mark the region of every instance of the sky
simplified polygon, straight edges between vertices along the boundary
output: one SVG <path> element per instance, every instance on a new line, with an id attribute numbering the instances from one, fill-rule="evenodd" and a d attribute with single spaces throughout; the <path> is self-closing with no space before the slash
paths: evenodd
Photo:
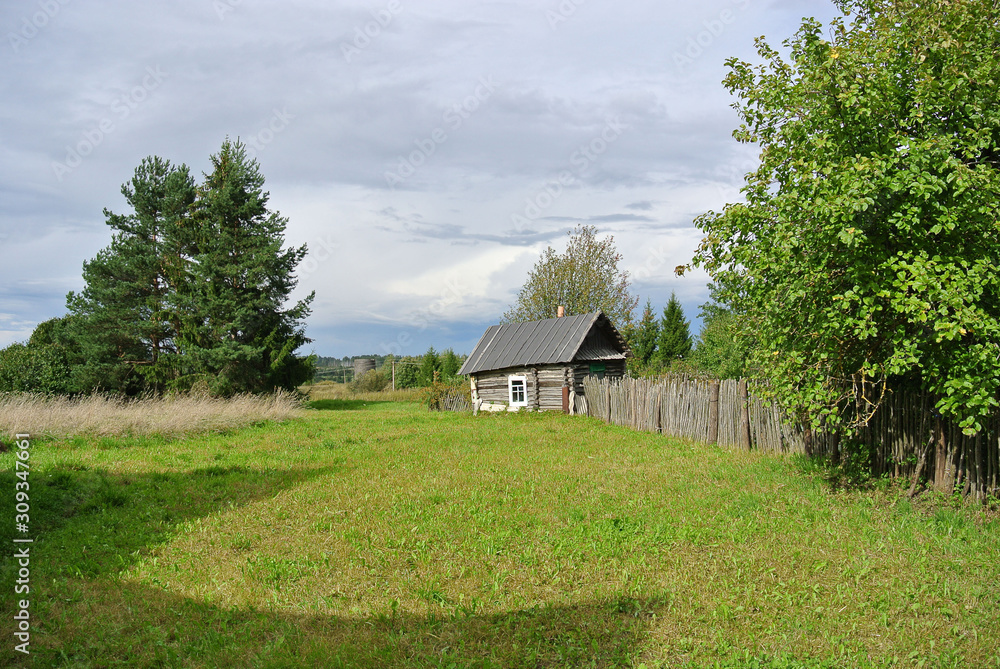
<path id="1" fill-rule="evenodd" d="M 660 311 L 674 291 L 697 334 L 699 306 L 708 299 L 707 276 L 699 270 L 675 277 L 674 268 L 689 262 L 701 236 L 692 221 L 700 214 L 739 200 L 743 175 L 755 166 L 756 150 L 731 138 L 739 121 L 722 82 L 730 56 L 755 61 L 754 38 L 763 35 L 776 48 L 810 15 L 826 23 L 837 14 L 830 0 L 702 0 L 696 3 L 655 0 L 437 0 L 306 1 L 182 0 L 155 3 L 67 0 L 5 0 L 0 7 L 0 290 L 0 346 L 26 340 L 37 323 L 66 313 L 66 293 L 82 289 L 81 266 L 111 242 L 103 210 L 130 213 L 120 190 L 144 157 L 154 155 L 188 165 L 199 180 L 226 137 L 242 140 L 259 163 L 272 209 L 287 217 L 286 243 L 308 246 L 293 300 L 316 291 L 303 352 L 335 357 L 366 354 L 420 355 L 430 346 L 466 354 L 513 301 L 541 252 L 550 245 L 560 252 L 576 224 L 596 224 L 601 237 L 613 236 L 637 296 Z"/>

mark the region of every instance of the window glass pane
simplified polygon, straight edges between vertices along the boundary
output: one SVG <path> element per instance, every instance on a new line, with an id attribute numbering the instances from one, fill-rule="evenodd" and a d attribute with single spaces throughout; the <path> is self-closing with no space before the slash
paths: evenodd
<path id="1" fill-rule="evenodd" d="M 525 379 L 521 378 L 509 378 L 510 398 L 511 404 L 517 404 L 526 405 L 526 384 Z"/>

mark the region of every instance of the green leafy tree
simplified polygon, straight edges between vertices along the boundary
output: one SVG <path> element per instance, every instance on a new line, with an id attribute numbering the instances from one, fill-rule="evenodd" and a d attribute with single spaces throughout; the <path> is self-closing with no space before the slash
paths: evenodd
<path id="1" fill-rule="evenodd" d="M 759 39 L 759 66 L 731 58 L 725 85 L 739 99 L 735 106 L 743 122 L 734 137 L 760 146 L 760 167 L 746 176 L 745 203 L 728 205 L 722 213 L 708 212 L 696 221 L 706 235 L 694 261 L 707 269 L 755 343 L 754 361 L 774 395 L 787 406 L 815 420 L 841 421 L 852 388 L 867 388 L 870 407 L 878 404 L 881 388 L 906 383 L 930 391 L 940 412 L 955 417 L 970 434 L 982 428 L 984 417 L 995 409 L 1000 385 L 1000 172 L 1000 105 L 996 104 L 1000 69 L 1000 6 L 990 0 L 841 0 L 838 5 L 853 17 L 835 20 L 828 30 L 809 18 L 787 44 L 788 60 Z M 864 411 L 846 424 L 864 420 Z"/>
<path id="2" fill-rule="evenodd" d="M 530 273 L 515 302 L 502 317 L 505 322 L 530 321 L 556 317 L 558 306 L 564 306 L 568 317 L 600 310 L 620 329 L 624 330 L 630 321 L 639 299 L 631 294 L 629 273 L 618 266 L 623 257 L 617 251 L 613 237 L 598 239 L 596 226 L 578 226 L 571 234 L 566 251 L 559 255 L 551 246 L 546 249 Z"/>
<path id="3" fill-rule="evenodd" d="M 49 319 L 36 327 L 27 343 L 16 343 L 0 350 L 0 392 L 36 392 L 50 394 L 68 394 L 76 391 L 71 374 L 72 365 L 79 362 L 79 350 L 68 331 L 71 317 Z"/>
<path id="4" fill-rule="evenodd" d="M 737 379 L 746 375 L 748 343 L 740 337 L 738 321 L 732 312 L 724 307 L 715 303 L 708 303 L 701 308 L 702 327 L 690 360 L 697 369 L 719 379 Z"/>
<path id="5" fill-rule="evenodd" d="M 174 166 L 159 157 L 143 159 L 130 182 L 123 185 L 121 191 L 133 212 L 121 216 L 105 209 L 106 224 L 113 230 L 112 243 L 84 265 L 83 276 L 86 286 L 80 293 L 69 293 L 66 304 L 73 317 L 70 324 L 83 358 L 73 369 L 75 384 L 80 390 L 101 389 L 135 392 L 148 386 L 158 390 L 175 375 L 177 322 L 169 299 L 183 266 L 183 243 L 181 231 L 195 196 L 195 188 L 186 166 Z"/>
<path id="6" fill-rule="evenodd" d="M 688 357 L 692 349 L 692 340 L 689 323 L 684 317 L 683 308 L 673 292 L 665 308 L 660 321 L 656 355 L 659 362 L 667 367 L 675 361 Z"/>
<path id="7" fill-rule="evenodd" d="M 400 389 L 415 388 L 421 386 L 421 371 L 419 361 L 412 358 L 404 358 L 397 361 L 395 369 L 396 377 L 396 388 Z"/>
<path id="8" fill-rule="evenodd" d="M 213 169 L 199 188 L 187 239 L 191 256 L 177 290 L 179 322 L 178 342 L 189 368 L 185 383 L 204 378 L 215 393 L 252 392 L 295 387 L 312 377 L 313 359 L 295 356 L 296 349 L 312 340 L 305 337 L 303 321 L 309 312 L 314 293 L 286 308 L 286 303 L 297 282 L 293 272 L 306 253 L 307 247 L 283 248 L 287 219 L 267 208 L 269 194 L 263 190 L 264 179 L 255 160 L 248 158 L 244 144 L 227 140 L 211 160 Z"/>

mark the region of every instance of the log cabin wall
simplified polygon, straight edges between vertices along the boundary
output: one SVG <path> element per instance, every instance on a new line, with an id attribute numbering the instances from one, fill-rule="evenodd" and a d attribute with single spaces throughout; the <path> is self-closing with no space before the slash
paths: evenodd
<path id="1" fill-rule="evenodd" d="M 562 410 L 562 389 L 566 366 L 562 365 L 551 366 L 525 367 L 486 371 L 475 374 L 479 400 L 488 403 L 509 403 L 509 375 L 525 376 L 528 408 L 544 410 Z"/>
<path id="2" fill-rule="evenodd" d="M 601 363 L 605 364 L 605 378 L 616 379 L 624 377 L 626 372 L 626 360 L 608 360 L 606 361 L 576 361 L 573 363 L 574 371 L 574 390 L 579 395 L 585 395 L 583 384 L 583 380 L 591 375 L 590 368 L 591 364 L 596 363 Z"/>
<path id="3" fill-rule="evenodd" d="M 475 374 L 478 397 L 483 403 L 509 403 L 509 375 L 525 376 L 528 409 L 562 411 L 562 388 L 568 377 L 572 379 L 573 385 L 572 389 L 579 395 L 584 395 L 583 379 L 590 375 L 590 362 L 575 362 L 568 365 L 545 365 L 485 371 Z M 605 362 L 606 367 L 605 378 L 621 378 L 625 372 L 625 360 L 611 360 Z"/>

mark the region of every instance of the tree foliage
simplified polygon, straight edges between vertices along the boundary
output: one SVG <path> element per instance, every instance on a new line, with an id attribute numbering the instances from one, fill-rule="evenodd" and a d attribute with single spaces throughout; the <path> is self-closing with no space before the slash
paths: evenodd
<path id="1" fill-rule="evenodd" d="M 441 361 L 437 353 L 433 347 L 430 347 L 427 352 L 423 355 L 419 369 L 418 379 L 420 386 L 428 386 L 432 384 L 435 379 L 435 373 L 441 372 Z"/>
<path id="2" fill-rule="evenodd" d="M 452 348 L 448 348 L 443 351 L 440 356 L 440 368 L 441 376 L 444 381 L 449 382 L 455 379 L 462 364 L 462 361 Z"/>
<path id="3" fill-rule="evenodd" d="M 247 157 L 243 144 L 227 140 L 212 159 L 213 171 L 196 187 L 186 166 L 175 166 L 157 156 L 144 159 L 122 191 L 132 211 L 123 215 L 105 210 L 106 221 L 113 232 L 111 244 L 83 266 L 84 290 L 66 296 L 70 316 L 67 327 L 78 350 L 79 360 L 72 366 L 72 386 L 81 392 L 99 388 L 127 392 L 184 388 L 202 380 L 218 395 L 296 387 L 311 376 L 313 359 L 297 357 L 293 352 L 306 342 L 302 321 L 308 314 L 312 295 L 287 308 L 285 304 L 296 283 L 293 271 L 306 253 L 306 247 L 283 249 L 286 219 L 267 209 L 268 198 L 256 161 Z"/>
<path id="4" fill-rule="evenodd" d="M 630 362 L 640 368 L 644 368 L 652 362 L 657 349 L 657 344 L 660 331 L 660 324 L 653 309 L 651 301 L 647 299 L 640 319 L 638 323 L 627 329 L 626 338 L 633 356 Z"/>
<path id="5" fill-rule="evenodd" d="M 133 392 L 145 386 L 160 390 L 173 375 L 176 352 L 177 325 L 170 298 L 181 277 L 184 248 L 182 236 L 183 224 L 195 199 L 195 187 L 186 165 L 175 166 L 157 156 L 143 159 L 130 181 L 122 186 L 121 191 L 133 212 L 123 216 L 105 209 L 106 224 L 112 229 L 112 243 L 83 266 L 84 290 L 67 296 L 67 305 L 72 316 L 71 327 L 81 349 L 82 359 L 73 367 L 74 385 L 83 391 L 100 387 Z"/>
<path id="6" fill-rule="evenodd" d="M 505 322 L 530 321 L 556 317 L 558 306 L 564 306 L 567 317 L 601 310 L 620 331 L 630 323 L 639 298 L 631 295 L 629 273 L 618 266 L 623 257 L 617 252 L 613 236 L 598 240 L 596 226 L 576 226 L 571 233 L 566 251 L 560 255 L 551 246 L 545 250 L 531 271 L 515 302 L 502 317 Z"/>
<path id="7" fill-rule="evenodd" d="M 309 313 L 313 294 L 286 308 L 285 303 L 297 283 L 293 272 L 307 252 L 306 246 L 283 248 L 287 219 L 267 208 L 269 194 L 263 190 L 264 179 L 255 160 L 248 157 L 243 144 L 226 140 L 219 153 L 211 157 L 213 169 L 199 189 L 190 222 L 189 253 L 184 280 L 178 288 L 177 301 L 180 329 L 177 337 L 189 363 L 188 377 L 205 379 L 214 390 L 222 394 L 296 387 L 311 377 L 312 361 L 295 356 L 296 349 L 308 342 L 302 322 Z"/>
<path id="8" fill-rule="evenodd" d="M 708 303 L 701 308 L 702 328 L 698 336 L 694 350 L 691 356 L 691 361 L 698 370 L 718 379 L 737 379 L 747 375 L 747 354 L 749 343 L 738 331 L 738 322 L 730 310 L 715 303 Z"/>
<path id="9" fill-rule="evenodd" d="M 705 236 L 694 262 L 708 269 L 741 326 L 756 339 L 755 361 L 779 400 L 808 416 L 839 420 L 850 386 L 866 388 L 873 404 L 886 386 L 908 383 L 932 392 L 938 407 L 972 433 L 996 405 L 1000 379 L 1000 196 L 1000 106 L 997 101 L 1000 78 L 1000 10 L 993 0 L 852 0 L 839 2 L 846 18 L 835 20 L 826 33 L 816 20 L 805 20 L 791 41 L 789 61 L 759 39 L 760 66 L 731 58 L 725 85 L 739 99 L 735 106 L 743 122 L 734 137 L 760 146 L 760 166 L 746 177 L 745 203 L 728 205 L 722 213 L 708 212 L 697 221 Z"/>
<path id="10" fill-rule="evenodd" d="M 664 309 L 660 322 L 657 342 L 656 357 L 665 368 L 674 362 L 688 357 L 692 349 L 692 340 L 689 323 L 684 317 L 683 308 L 673 292 Z"/>

